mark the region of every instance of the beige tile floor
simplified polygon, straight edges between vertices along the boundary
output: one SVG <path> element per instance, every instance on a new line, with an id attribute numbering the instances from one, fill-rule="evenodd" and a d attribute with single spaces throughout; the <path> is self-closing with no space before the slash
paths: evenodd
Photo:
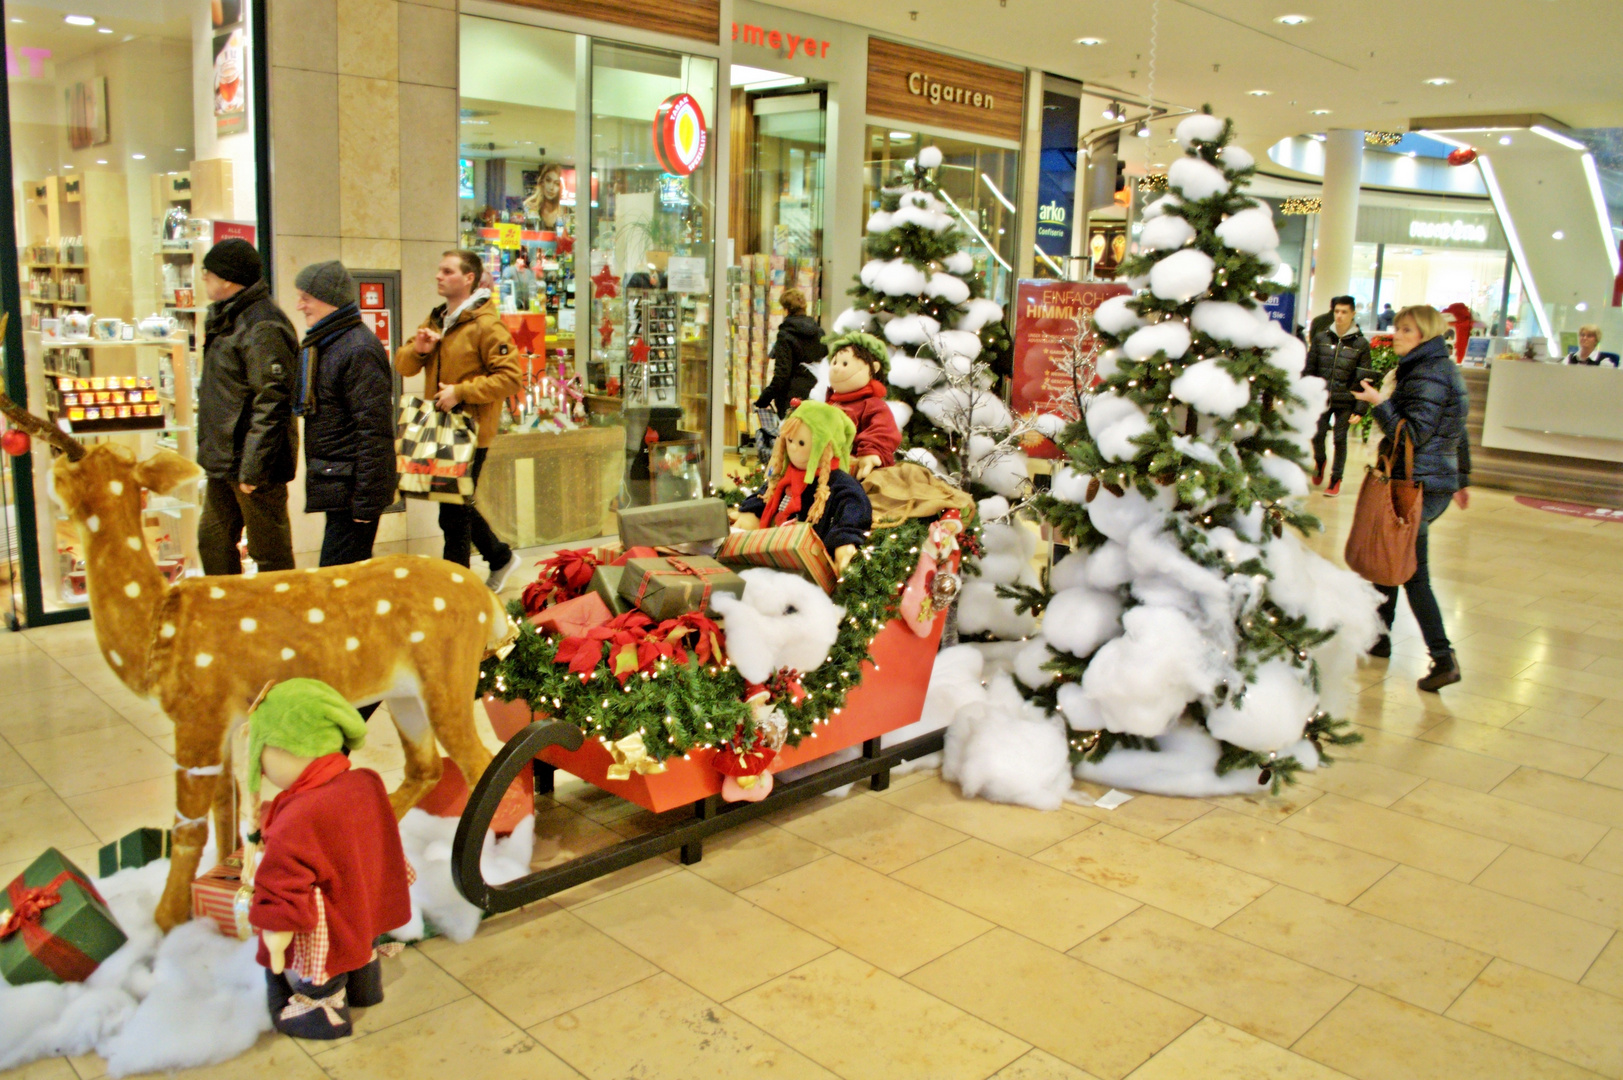
<path id="1" fill-rule="evenodd" d="M 1401 614 L 1393 660 L 1363 665 L 1354 717 L 1366 739 L 1339 764 L 1282 793 L 1196 801 L 1139 796 L 1113 812 L 1073 806 L 1048 814 L 963 799 L 931 772 L 898 778 L 890 791 L 824 799 L 710 841 L 704 862 L 686 869 L 665 858 L 488 922 L 470 944 L 430 941 L 389 962 L 387 1002 L 358 1015 L 357 1036 L 333 1046 L 270 1037 L 212 1075 L 395 1080 L 482 1078 L 897 1077 L 1021 1080 L 1623 1077 L 1623 599 L 1623 526 L 1574 520 L 1522 508 L 1502 494 L 1479 491 L 1469 512 L 1450 511 L 1434 529 L 1432 570 L 1467 679 L 1434 697 L 1413 688 L 1425 665 L 1412 618 Z M 84 625 L 0 637 L 0 877 L 9 877 L 47 843 L 87 861 L 98 843 L 169 816 L 170 724 L 111 680 Z M 537 863 L 588 851 L 649 827 L 652 817 L 575 782 L 541 815 Z M 16 1074 L 39 1080 L 92 1080 L 101 1061 L 43 1061 Z M 1314 543 L 1330 553 L 1340 546 L 1353 501 L 1315 499 L 1329 530 Z M 396 779 L 399 750 L 382 722 L 363 759 Z"/>

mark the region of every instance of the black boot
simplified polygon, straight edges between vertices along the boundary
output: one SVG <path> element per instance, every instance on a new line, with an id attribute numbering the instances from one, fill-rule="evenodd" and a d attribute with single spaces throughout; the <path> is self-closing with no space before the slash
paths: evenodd
<path id="1" fill-rule="evenodd" d="M 1420 690 L 1437 693 L 1442 687 L 1460 682 L 1462 677 L 1454 653 L 1450 651 L 1442 656 L 1433 658 L 1431 670 L 1428 675 L 1418 680 L 1417 685 Z"/>
<path id="2" fill-rule="evenodd" d="M 272 1014 L 273 1024 L 278 1032 L 298 1038 L 330 1040 L 351 1035 L 352 1029 L 347 993 L 348 973 L 336 976 L 324 984 L 317 985 L 299 981 L 292 984 L 293 994 L 282 1010 Z M 288 1013 L 303 1009 L 294 1015 Z"/>
<path id="3" fill-rule="evenodd" d="M 369 963 L 361 968 L 349 973 L 348 994 L 348 1004 L 352 1007 L 363 1008 L 377 1005 L 383 1001 L 384 993 L 380 959 L 375 953 Z"/>
<path id="4" fill-rule="evenodd" d="M 1383 633 L 1368 650 L 1368 655 L 1377 658 L 1389 658 L 1391 654 L 1391 635 Z"/>

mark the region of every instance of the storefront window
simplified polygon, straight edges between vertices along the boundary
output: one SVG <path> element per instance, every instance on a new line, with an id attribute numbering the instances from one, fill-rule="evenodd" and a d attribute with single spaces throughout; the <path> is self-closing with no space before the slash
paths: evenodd
<path id="1" fill-rule="evenodd" d="M 1442 311 L 1457 302 L 1469 307 L 1483 331 L 1489 329 L 1501 305 L 1506 264 L 1506 252 L 1401 246 L 1389 244 L 1384 247 L 1380 291 L 1380 304 L 1391 303 L 1396 311 L 1415 304 L 1428 304 Z"/>
<path id="2" fill-rule="evenodd" d="M 708 481 L 715 159 L 709 130 L 715 116 L 717 68 L 715 60 L 595 40 L 592 47 L 591 209 L 592 351 L 586 372 L 589 392 L 618 402 L 623 410 L 626 462 L 620 504 L 639 505 L 698 497 Z"/>
<path id="3" fill-rule="evenodd" d="M 22 368 L 29 408 L 86 441 L 114 441 L 145 457 L 163 446 L 194 457 L 193 411 L 207 304 L 199 268 L 211 245 L 229 236 L 258 242 L 257 182 L 251 94 L 252 38 L 248 0 L 216 0 L 212 3 L 155 2 L 96 6 L 99 14 L 64 19 L 62 7 L 16 3 L 5 5 L 13 187 L 24 354 L 6 357 L 9 369 Z M 36 446 L 32 458 L 33 521 L 16 519 L 14 504 L 7 507 L 9 531 L 31 531 L 38 550 L 38 612 L 45 614 L 83 608 L 86 602 L 84 561 L 79 538 L 47 496 L 51 454 Z M 146 495 L 144 523 L 146 547 L 166 573 L 176 578 L 196 567 L 196 508 L 190 499 Z"/>
<path id="4" fill-rule="evenodd" d="M 871 210 L 879 208 L 880 187 L 900 171 L 904 162 L 914 157 L 926 146 L 935 146 L 943 153 L 943 163 L 936 175 L 941 188 L 969 241 L 967 248 L 975 262 L 975 271 L 985 275 L 987 297 L 1001 304 L 1007 304 L 1012 295 L 1017 234 L 1014 198 L 1018 191 L 1018 152 L 960 140 L 872 126 L 867 129 L 863 204 Z"/>

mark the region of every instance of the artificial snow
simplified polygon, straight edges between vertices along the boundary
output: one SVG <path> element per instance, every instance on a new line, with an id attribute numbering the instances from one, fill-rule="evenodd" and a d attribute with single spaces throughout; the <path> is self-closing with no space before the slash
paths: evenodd
<path id="1" fill-rule="evenodd" d="M 1222 750 L 1217 741 L 1200 726 L 1182 720 L 1156 739 L 1158 751 L 1115 748 L 1099 763 L 1082 760 L 1074 768 L 1076 778 L 1092 783 L 1169 796 L 1206 797 L 1235 794 L 1266 793 L 1267 785 L 1260 782 L 1260 769 L 1239 769 L 1220 776 L 1215 772 Z M 1310 742 L 1303 741 L 1289 749 L 1307 770 L 1316 769 L 1319 759 Z"/>
<path id="2" fill-rule="evenodd" d="M 1082 583 L 1096 590 L 1113 590 L 1125 585 L 1131 580 L 1132 570 L 1128 559 L 1127 548 L 1123 543 L 1113 540 L 1109 540 L 1087 555 L 1083 570 Z M 1100 497 L 1111 497 L 1105 492 Z"/>
<path id="3" fill-rule="evenodd" d="M 996 638 L 1008 640 L 1028 637 L 1036 630 L 1037 618 L 1029 612 L 1019 614 L 1016 610 L 1016 601 L 997 595 L 995 584 L 979 579 L 966 579 L 959 595 L 958 623 L 960 632 L 966 634 L 990 633 Z"/>
<path id="4" fill-rule="evenodd" d="M 898 429 L 905 429 L 913 414 L 913 407 L 904 401 L 896 400 L 887 400 L 886 404 L 892 414 Z"/>
<path id="5" fill-rule="evenodd" d="M 934 362 L 898 350 L 892 353 L 887 378 L 890 385 L 919 392 L 926 390 L 941 380 L 941 367 Z"/>
<path id="6" fill-rule="evenodd" d="M 1268 595 L 1288 616 L 1305 620 L 1311 625 L 1346 638 L 1359 653 L 1366 650 L 1384 630 L 1377 611 L 1382 598 L 1375 588 L 1354 572 L 1333 563 L 1307 548 L 1294 532 L 1288 531 L 1267 544 L 1263 559 L 1272 577 L 1268 586 Z"/>
<path id="7" fill-rule="evenodd" d="M 1173 163 L 1168 172 L 1168 186 L 1176 190 L 1188 201 L 1201 201 L 1216 195 L 1226 193 L 1230 190 L 1230 182 L 1221 170 L 1197 157 L 1186 156 Z"/>
<path id="8" fill-rule="evenodd" d="M 892 213 L 882 210 L 876 210 L 866 222 L 866 232 L 871 235 L 883 234 L 890 231 L 894 225 Z"/>
<path id="9" fill-rule="evenodd" d="M 964 795 L 1047 810 L 1059 809 L 1072 785 L 1064 725 L 1022 699 L 1011 678 L 1002 675 L 994 679 L 984 699 L 960 706 L 947 730 L 942 772 L 943 778 L 958 783 Z"/>
<path id="10" fill-rule="evenodd" d="M 1279 241 L 1270 210 L 1265 207 L 1254 207 L 1231 215 L 1216 227 L 1216 235 L 1229 248 L 1255 255 L 1278 248 Z"/>
<path id="11" fill-rule="evenodd" d="M 969 297 L 969 286 L 957 276 L 940 272 L 931 274 L 925 288 L 926 294 L 955 305 L 965 302 Z"/>
<path id="12" fill-rule="evenodd" d="M 807 673 L 823 666 L 836 639 L 845 610 L 834 603 L 818 585 L 800 576 L 761 567 L 740 572 L 746 587 L 741 598 L 718 592 L 710 602 L 721 616 L 728 643 L 728 657 L 744 678 L 753 683 L 764 683 L 781 667 Z"/>
<path id="13" fill-rule="evenodd" d="M 1211 114 L 1193 114 L 1180 121 L 1175 130 L 1175 136 L 1180 145 L 1187 150 L 1192 150 L 1197 142 L 1215 142 L 1220 138 L 1224 127 L 1224 120 Z"/>
<path id="14" fill-rule="evenodd" d="M 1000 495 L 1015 498 L 1021 497 L 1029 483 L 1028 457 L 1017 447 L 993 454 L 999 443 L 987 435 L 975 434 L 970 437 L 967 449 L 971 474 L 988 488 Z"/>
<path id="15" fill-rule="evenodd" d="M 1115 336 L 1144 325 L 1144 321 L 1129 305 L 1133 297 L 1126 295 L 1118 295 L 1108 299 L 1098 306 L 1093 317 L 1095 326 L 1106 333 Z"/>
<path id="16" fill-rule="evenodd" d="M 902 460 L 920 465 L 928 469 L 937 476 L 945 477 L 947 474 L 940 462 L 930 451 L 921 447 L 916 447 L 909 450 L 903 455 Z"/>
<path id="17" fill-rule="evenodd" d="M 1003 318 L 1003 308 L 995 302 L 985 298 L 974 298 L 964 305 L 964 313 L 954 325 L 954 329 L 973 332 L 978 332 L 989 323 L 999 321 Z M 948 270 L 954 269 L 949 265 Z"/>
<path id="18" fill-rule="evenodd" d="M 1196 238 L 1195 228 L 1181 216 L 1163 214 L 1145 223 L 1140 236 L 1141 246 L 1148 250 L 1173 250 L 1184 247 Z"/>
<path id="19" fill-rule="evenodd" d="M 1095 373 L 1100 380 L 1107 380 L 1114 377 L 1118 369 L 1121 356 L 1120 350 L 1110 349 L 1099 353 L 1095 359 Z"/>
<path id="20" fill-rule="evenodd" d="M 1288 496 L 1298 498 L 1308 496 L 1310 489 L 1306 475 L 1300 466 L 1282 456 L 1275 454 L 1265 454 L 1261 459 L 1260 464 L 1264 473 L 1276 480 L 1285 488 Z"/>
<path id="21" fill-rule="evenodd" d="M 1262 320 L 1245 307 L 1237 303 L 1207 300 L 1195 305 L 1191 315 L 1190 325 L 1194 330 L 1218 341 L 1225 342 L 1238 349 L 1252 348 L 1262 344 L 1265 333 Z"/>
<path id="22" fill-rule="evenodd" d="M 1312 688 L 1303 682 L 1304 672 L 1281 658 L 1260 664 L 1251 683 L 1208 714 L 1207 727 L 1213 737 L 1248 750 L 1259 752 L 1278 751 L 1301 740 L 1304 727 L 1317 709 L 1318 699 Z"/>
<path id="23" fill-rule="evenodd" d="M 1159 496 L 1156 502 L 1147 499 L 1134 487 L 1128 487 L 1119 497 L 1102 487 L 1095 497 L 1087 506 L 1090 523 L 1109 539 L 1123 545 L 1135 530 L 1147 524 L 1160 524 L 1175 497 L 1170 488 L 1159 489 L 1169 494 L 1165 501 Z"/>
<path id="24" fill-rule="evenodd" d="M 902 205 L 892 214 L 895 225 L 913 225 L 933 233 L 942 233 L 953 227 L 953 220 L 940 203 L 925 192 L 912 192 L 902 197 Z"/>
<path id="25" fill-rule="evenodd" d="M 1271 347 L 1267 357 L 1270 364 L 1290 375 L 1299 376 L 1305 368 L 1307 346 L 1298 339 L 1280 328 L 1280 336 Z"/>
<path id="26" fill-rule="evenodd" d="M 1281 262 L 1274 269 L 1267 279 L 1270 283 L 1276 285 L 1282 290 L 1291 288 L 1295 280 L 1295 273 L 1289 265 Z"/>
<path id="27" fill-rule="evenodd" d="M 1169 192 L 1146 205 L 1144 212 L 1144 220 L 1149 221 L 1166 214 L 1171 208 L 1183 205 L 1183 201 L 1174 193 Z"/>
<path id="28" fill-rule="evenodd" d="M 1209 443 L 1197 437 L 1190 437 L 1179 434 L 1172 437 L 1173 447 L 1182 455 L 1205 464 L 1221 467 L 1221 461 L 1216 451 Z"/>
<path id="29" fill-rule="evenodd" d="M 885 325 L 884 332 L 886 338 L 892 345 L 922 344 L 941 329 L 940 324 L 932 317 L 920 314 L 909 314 L 893 319 Z"/>
<path id="30" fill-rule="evenodd" d="M 981 429 L 1001 431 L 1011 427 L 1014 421 L 1007 407 L 998 396 L 983 389 L 969 390 L 951 386 L 936 386 L 920 398 L 916 406 L 936 427 L 962 434 Z"/>
<path id="31" fill-rule="evenodd" d="M 1148 737 L 1158 735 L 1180 716 L 1187 704 L 1213 692 L 1223 668 L 1210 643 L 1187 614 L 1172 608 L 1144 605 L 1130 609 L 1121 617 L 1125 634 L 1103 644 L 1086 670 L 1081 684 L 1083 692 L 1098 708 L 1102 727 L 1111 731 Z"/>
<path id="32" fill-rule="evenodd" d="M 1054 472 L 1051 479 L 1050 494 L 1060 501 L 1076 504 L 1086 503 L 1086 493 L 1092 479 L 1090 475 L 1079 472 L 1067 464 L 1062 464 Z"/>
<path id="33" fill-rule="evenodd" d="M 873 323 L 873 314 L 865 310 L 856 308 L 846 308 L 835 320 L 833 329 L 837 333 L 844 333 L 852 331 L 865 331 L 870 329 Z"/>
<path id="34" fill-rule="evenodd" d="M 1215 265 L 1211 257 L 1196 249 L 1183 249 L 1163 258 L 1152 267 L 1149 274 L 1149 287 L 1156 297 L 1181 303 L 1194 299 L 1210 287 Z"/>
<path id="35" fill-rule="evenodd" d="M 1049 684 L 1057 677 L 1056 673 L 1043 667 L 1054 657 L 1045 638 L 1040 636 L 1026 643 L 1016 656 L 1014 666 L 1014 674 L 1025 686 L 1035 689 Z"/>
<path id="36" fill-rule="evenodd" d="M 1170 388 L 1172 396 L 1202 413 L 1228 418 L 1250 401 L 1250 384 L 1237 380 L 1225 370 L 1217 359 L 1211 358 L 1194 363 L 1184 370 L 1172 383 Z"/>
<path id="37" fill-rule="evenodd" d="M 1292 442 L 1305 453 L 1311 451 L 1311 442 L 1319 419 L 1328 405 L 1329 393 L 1325 380 L 1316 376 L 1308 376 L 1291 380 L 1290 389 L 1295 399 L 1278 403 L 1278 408 L 1290 429 L 1289 434 Z"/>
<path id="38" fill-rule="evenodd" d="M 1055 413 L 1039 413 L 1032 419 L 1032 426 L 1040 434 L 1049 439 L 1057 440 L 1062 434 L 1068 423 L 1065 417 Z"/>
<path id="39" fill-rule="evenodd" d="M 956 357 L 972 361 L 980 355 L 982 344 L 978 334 L 963 330 L 943 330 L 933 336 L 929 343 L 932 350 L 940 357 Z"/>
<path id="40" fill-rule="evenodd" d="M 1055 648 L 1081 659 L 1091 656 L 1107 641 L 1119 634 L 1122 629 L 1123 604 L 1117 593 L 1083 587 L 1060 590 L 1050 600 L 1043 617 L 1043 637 Z"/>
<path id="41" fill-rule="evenodd" d="M 412 917 L 406 924 L 388 935 L 399 941 L 416 941 L 432 930 L 459 944 L 473 938 L 483 917 L 483 911 L 461 896 L 454 885 L 451 861 L 458 818 L 434 815 L 412 808 L 400 821 L 401 842 L 407 859 L 418 875 L 410 890 Z M 507 838 L 499 838 L 492 832 L 487 832 L 481 851 L 481 871 L 486 881 L 498 885 L 528 874 L 534 847 L 534 816 L 527 816 Z"/>
<path id="42" fill-rule="evenodd" d="M 918 296 L 926 290 L 927 278 L 925 272 L 904 259 L 895 259 L 879 263 L 872 276 L 873 280 L 866 283 L 875 290 L 890 296 Z M 862 273 L 866 274 L 869 267 L 875 265 L 871 263 L 864 267 Z"/>
<path id="43" fill-rule="evenodd" d="M 1140 407 L 1130 400 L 1113 393 L 1101 393 L 1094 397 L 1087 408 L 1086 419 L 1088 429 L 1100 451 L 1109 460 L 1130 460 L 1145 452 L 1144 448 L 1132 443 L 1132 439 L 1152 430 L 1152 426 Z"/>
<path id="44" fill-rule="evenodd" d="M 978 516 L 983 523 L 999 521 L 1008 516 L 1012 506 L 1006 497 L 999 495 L 979 499 L 976 505 Z"/>
<path id="45" fill-rule="evenodd" d="M 952 253 L 941 261 L 944 269 L 950 273 L 962 276 L 972 273 L 974 269 L 974 263 L 972 257 L 965 251 L 960 250 Z"/>
<path id="46" fill-rule="evenodd" d="M 942 162 L 942 151 L 934 146 L 922 148 L 917 158 L 919 166 L 925 169 L 933 169 L 939 167 Z"/>
<path id="47" fill-rule="evenodd" d="M 1167 319 L 1134 331 L 1122 345 L 1122 352 L 1128 357 L 1136 361 L 1145 361 L 1163 353 L 1167 359 L 1179 359 L 1186 353 L 1191 343 L 1190 326 L 1178 319 Z"/>
<path id="48" fill-rule="evenodd" d="M 1033 530 L 1013 523 L 993 523 L 985 526 L 982 536 L 983 554 L 979 562 L 979 575 L 981 580 L 992 584 L 1035 583 L 1036 575 L 1031 563 L 1040 545 L 1039 535 Z M 1007 515 L 1009 508 L 1007 500 L 983 500 L 983 505 L 1002 501 L 1001 513 L 987 513 L 984 508 L 979 515 L 985 520 L 992 520 Z"/>
<path id="49" fill-rule="evenodd" d="M 1240 172 L 1255 166 L 1255 159 L 1253 155 L 1239 146 L 1232 144 L 1223 148 L 1218 155 L 1224 167 L 1233 172 Z"/>

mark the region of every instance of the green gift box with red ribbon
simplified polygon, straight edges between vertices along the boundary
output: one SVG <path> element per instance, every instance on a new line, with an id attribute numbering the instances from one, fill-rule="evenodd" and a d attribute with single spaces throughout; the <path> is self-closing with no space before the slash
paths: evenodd
<path id="1" fill-rule="evenodd" d="M 13 985 L 42 981 L 82 982 L 128 939 L 89 877 L 54 848 L 49 848 L 7 886 L 0 903 L 0 976 Z"/>
<path id="2" fill-rule="evenodd" d="M 628 559 L 619 586 L 619 595 L 642 611 L 658 620 L 671 619 L 690 612 L 706 611 L 715 592 L 726 592 L 736 597 L 742 596 L 746 584 L 742 578 L 711 558 L 698 555 Z"/>

